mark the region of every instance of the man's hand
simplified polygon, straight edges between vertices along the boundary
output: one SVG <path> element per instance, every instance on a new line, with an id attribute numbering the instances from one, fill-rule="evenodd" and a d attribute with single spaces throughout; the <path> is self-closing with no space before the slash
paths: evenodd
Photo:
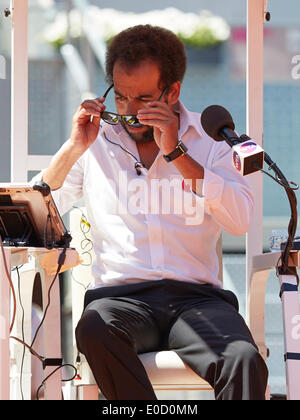
<path id="1" fill-rule="evenodd" d="M 74 115 L 70 139 L 65 143 L 55 155 L 49 167 L 45 171 L 43 175 L 43 181 L 47 183 L 50 186 L 51 190 L 55 190 L 61 187 L 67 175 L 74 164 L 80 157 L 91 145 L 96 139 L 99 131 L 101 115 L 105 108 L 103 104 L 104 98 L 101 99 L 87 100 L 83 102 Z M 91 116 L 93 116 L 93 120 L 91 123 Z"/>
<path id="2" fill-rule="evenodd" d="M 98 98 L 91 100 L 85 100 L 80 106 L 77 110 L 73 117 L 72 127 L 70 141 L 74 148 L 79 151 L 83 152 L 88 149 L 91 145 L 96 139 L 98 135 L 100 124 L 101 114 L 105 109 L 104 102 L 105 98 Z M 91 116 L 93 117 L 91 122 Z"/>
<path id="3" fill-rule="evenodd" d="M 158 146 L 164 155 L 171 153 L 175 148 L 177 144 L 178 140 L 178 130 L 179 122 L 178 118 L 172 109 L 167 103 L 157 102 L 149 102 L 146 106 L 138 111 L 137 116 L 141 124 L 153 126 L 154 132 L 154 138 Z"/>

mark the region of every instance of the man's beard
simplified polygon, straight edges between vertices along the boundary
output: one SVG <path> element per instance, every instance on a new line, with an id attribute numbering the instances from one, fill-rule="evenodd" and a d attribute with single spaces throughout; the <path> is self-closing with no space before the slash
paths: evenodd
<path id="1" fill-rule="evenodd" d="M 126 123 L 122 122 L 122 125 L 126 132 L 130 137 L 133 140 L 137 143 L 146 143 L 154 141 L 154 138 L 153 127 L 149 126 L 147 130 L 144 132 L 137 135 L 134 135 L 136 134 L 130 132 L 127 128 Z"/>

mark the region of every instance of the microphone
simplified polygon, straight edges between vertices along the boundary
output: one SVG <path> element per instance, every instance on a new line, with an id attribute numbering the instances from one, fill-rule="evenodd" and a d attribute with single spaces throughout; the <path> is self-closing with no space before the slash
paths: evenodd
<path id="1" fill-rule="evenodd" d="M 262 169 L 264 164 L 264 150 L 252 140 L 252 139 L 245 135 L 240 137 L 235 131 L 235 125 L 231 115 L 224 107 L 217 105 L 211 105 L 204 110 L 201 116 L 201 123 L 204 130 L 208 135 L 216 141 L 225 141 L 232 149 L 232 162 L 236 169 L 244 176 Z"/>
<path id="2" fill-rule="evenodd" d="M 142 173 L 141 168 L 145 167 L 144 166 L 141 162 L 137 161 L 136 160 L 135 166 L 136 172 L 139 177 Z"/>

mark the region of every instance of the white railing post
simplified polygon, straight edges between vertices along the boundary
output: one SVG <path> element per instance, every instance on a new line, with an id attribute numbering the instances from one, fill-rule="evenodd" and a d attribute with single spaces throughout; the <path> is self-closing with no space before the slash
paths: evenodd
<path id="1" fill-rule="evenodd" d="M 267 4 L 267 0 L 247 0 L 247 134 L 252 138 L 260 145 L 263 146 L 263 37 L 263 29 L 265 18 L 265 9 Z M 263 191 L 262 174 L 257 172 L 249 177 L 254 193 L 255 204 L 254 215 L 254 223 L 252 223 L 246 238 L 246 319 L 249 323 L 249 307 L 248 303 L 252 268 L 252 256 L 263 253 Z"/>
<path id="2" fill-rule="evenodd" d="M 28 145 L 28 0 L 11 0 L 11 10 L 12 30 L 11 43 L 12 47 L 11 74 L 11 182 L 23 182 L 27 181 L 27 167 Z"/>

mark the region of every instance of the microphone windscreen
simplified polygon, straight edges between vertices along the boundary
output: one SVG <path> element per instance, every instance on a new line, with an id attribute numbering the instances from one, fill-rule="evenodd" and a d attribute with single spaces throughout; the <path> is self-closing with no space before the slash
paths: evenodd
<path id="1" fill-rule="evenodd" d="M 201 123 L 203 128 L 208 135 L 217 141 L 223 141 L 224 138 L 220 136 L 220 131 L 225 127 L 229 128 L 233 130 L 235 129 L 235 125 L 232 118 L 231 114 L 223 107 L 218 105 L 211 105 L 204 110 L 201 115 Z"/>

